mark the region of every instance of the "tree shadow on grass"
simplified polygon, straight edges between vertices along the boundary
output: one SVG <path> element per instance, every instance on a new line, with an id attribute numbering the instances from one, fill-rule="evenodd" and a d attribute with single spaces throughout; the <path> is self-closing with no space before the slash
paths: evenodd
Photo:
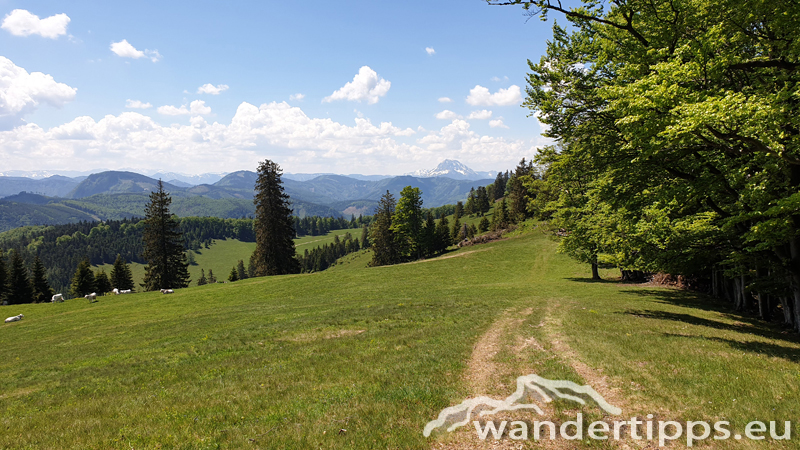
<path id="1" fill-rule="evenodd" d="M 589 277 L 584 278 L 572 277 L 568 277 L 570 278 L 565 278 L 565 280 L 573 282 L 589 283 L 608 284 L 638 284 L 633 282 L 623 282 L 619 280 L 615 280 L 601 279 L 597 280 Z"/>
<path id="2" fill-rule="evenodd" d="M 770 357 L 778 357 L 796 363 L 800 362 L 800 349 L 762 342 L 752 341 L 740 341 L 716 337 L 692 336 L 688 336 L 679 334 L 665 333 L 662 336 L 669 337 L 720 342 L 740 351 L 757 354 L 763 354 Z"/>
<path id="3" fill-rule="evenodd" d="M 689 314 L 661 311 L 645 310 L 641 311 L 635 310 L 628 310 L 622 313 L 642 318 L 680 322 L 713 329 L 760 336 L 765 338 L 790 342 L 798 342 L 797 336 L 784 331 L 767 323 L 749 318 L 727 314 L 728 318 L 738 321 L 735 323 L 728 323 L 699 317 Z M 703 338 L 703 336 L 697 336 Z"/>

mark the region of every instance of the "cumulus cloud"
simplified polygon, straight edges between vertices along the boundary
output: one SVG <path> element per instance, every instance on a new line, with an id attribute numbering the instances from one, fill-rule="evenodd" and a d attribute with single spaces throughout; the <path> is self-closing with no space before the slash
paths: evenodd
<path id="1" fill-rule="evenodd" d="M 470 105 L 477 106 L 508 106 L 518 104 L 522 101 L 520 86 L 513 85 L 506 89 L 500 89 L 496 92 L 492 94 L 487 87 L 476 85 L 470 92 L 466 100 Z"/>
<path id="2" fill-rule="evenodd" d="M 202 115 L 207 115 L 211 113 L 211 108 L 205 105 L 205 102 L 201 100 L 196 100 L 187 105 L 183 105 L 180 107 L 169 105 L 160 106 L 157 110 L 160 114 L 173 116 L 182 115 L 191 115 L 195 116 Z"/>
<path id="3" fill-rule="evenodd" d="M 52 76 L 41 72 L 35 72 L 29 73 L 24 69 L 15 65 L 12 61 L 0 55 L 0 130 L 12 128 L 23 123 L 24 115 L 31 113 L 43 102 L 59 108 L 75 98 L 77 89 L 55 81 Z"/>
<path id="4" fill-rule="evenodd" d="M 302 101 L 305 97 L 305 95 L 301 93 L 298 93 L 290 95 L 289 99 L 292 101 Z"/>
<path id="5" fill-rule="evenodd" d="M 322 102 L 331 102 L 335 100 L 366 101 L 370 104 L 374 104 L 378 102 L 380 98 L 387 94 L 391 86 L 391 82 L 379 77 L 375 71 L 368 66 L 362 66 L 354 77 L 353 81 L 347 83 L 341 88 L 335 91 L 329 96 L 324 98 Z"/>
<path id="6" fill-rule="evenodd" d="M 450 120 L 461 117 L 454 112 L 449 110 L 443 110 L 435 115 L 436 119 L 446 120 Z"/>
<path id="7" fill-rule="evenodd" d="M 492 111 L 486 110 L 482 110 L 478 111 L 475 111 L 471 112 L 467 119 L 470 119 L 485 120 L 491 118 L 492 114 Z"/>
<path id="8" fill-rule="evenodd" d="M 434 55 L 436 53 L 434 48 L 430 47 L 426 47 L 425 50 L 426 51 L 428 55 Z"/>
<path id="9" fill-rule="evenodd" d="M 158 51 L 159 50 L 152 50 L 146 49 L 143 51 L 137 49 L 125 39 L 121 41 L 112 43 L 110 46 L 110 50 L 118 56 L 127 58 L 138 59 L 144 57 L 150 58 L 152 62 L 158 62 L 162 57 Z"/>
<path id="10" fill-rule="evenodd" d="M 58 14 L 42 19 L 26 10 L 22 9 L 15 9 L 5 17 L 0 28 L 4 29 L 13 35 L 20 36 L 39 35 L 46 38 L 56 39 L 61 35 L 66 35 L 70 18 L 64 13 Z"/>
<path id="11" fill-rule="evenodd" d="M 503 123 L 503 119 L 504 118 L 500 117 L 497 119 L 489 121 L 489 126 L 493 128 L 505 128 L 507 129 L 510 128 Z"/>
<path id="12" fill-rule="evenodd" d="M 229 85 L 221 84 L 215 86 L 209 83 L 200 86 L 197 90 L 197 94 L 205 94 L 218 95 L 225 90 L 229 89 Z"/>
<path id="13" fill-rule="evenodd" d="M 447 97 L 441 97 L 437 100 L 441 103 L 449 103 L 453 100 Z"/>
<path id="14" fill-rule="evenodd" d="M 126 102 L 126 106 L 127 108 L 138 109 L 147 109 L 153 106 L 149 103 L 145 103 L 139 100 L 135 100 L 127 99 Z"/>

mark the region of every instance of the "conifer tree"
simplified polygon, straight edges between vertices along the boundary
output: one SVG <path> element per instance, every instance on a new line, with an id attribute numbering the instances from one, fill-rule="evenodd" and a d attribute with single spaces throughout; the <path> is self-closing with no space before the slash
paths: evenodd
<path id="1" fill-rule="evenodd" d="M 491 206 L 489 197 L 486 187 L 480 186 L 477 191 L 476 196 L 476 212 L 483 214 L 487 213 L 490 209 Z M 493 204 L 493 198 L 491 202 Z"/>
<path id="2" fill-rule="evenodd" d="M 400 254 L 395 236 L 391 229 L 393 216 L 395 211 L 396 203 L 392 194 L 387 190 L 380 200 L 374 214 L 375 221 L 370 228 L 370 240 L 372 244 L 373 254 L 373 258 L 370 264 L 374 266 L 390 265 L 399 262 L 400 258 Z"/>
<path id="3" fill-rule="evenodd" d="M 391 230 L 397 243 L 399 256 L 400 259 L 420 259 L 423 255 L 423 249 L 421 244 L 423 219 L 422 212 L 422 201 L 420 189 L 409 186 L 402 189 L 400 199 L 396 206 L 392 219 Z"/>
<path id="4" fill-rule="evenodd" d="M 423 233 L 422 243 L 424 250 L 424 256 L 428 257 L 437 252 L 436 247 L 436 224 L 432 212 L 428 210 L 426 221 L 423 227 Z"/>
<path id="5" fill-rule="evenodd" d="M 281 179 L 282 172 L 278 164 L 266 159 L 258 166 L 258 177 L 255 188 L 256 219 L 255 223 L 256 239 L 256 248 L 254 253 L 255 269 L 255 276 L 262 276 L 298 273 L 300 269 L 299 263 L 295 256 L 295 250 L 294 239 L 296 235 L 288 196 L 285 192 Z"/>
<path id="6" fill-rule="evenodd" d="M 16 250 L 11 250 L 10 254 L 8 278 L 8 288 L 6 296 L 8 304 L 17 304 L 30 303 L 34 301 L 33 294 L 33 289 L 25 266 L 22 258 Z"/>
<path id="7" fill-rule="evenodd" d="M 495 230 L 505 229 L 508 225 L 508 213 L 505 198 L 500 202 L 500 205 L 496 206 L 495 209 L 492 220 L 492 229 Z"/>
<path id="8" fill-rule="evenodd" d="M 0 302 L 6 299 L 6 294 L 8 290 L 8 274 L 4 257 L 1 249 L 0 251 Z"/>
<path id="9" fill-rule="evenodd" d="M 239 260 L 236 267 L 238 279 L 241 280 L 248 278 L 248 275 L 245 269 L 244 263 L 243 260 Z"/>
<path id="10" fill-rule="evenodd" d="M 455 213 L 454 217 L 454 221 L 451 228 L 450 233 L 450 244 L 456 244 L 460 241 L 461 231 L 462 229 L 459 215 Z"/>
<path id="11" fill-rule="evenodd" d="M 99 269 L 95 274 L 95 292 L 99 294 L 103 294 L 109 292 L 113 290 L 111 283 L 104 269 Z"/>
<path id="12" fill-rule="evenodd" d="M 487 232 L 490 226 L 490 223 L 487 217 L 485 216 L 484 215 L 479 223 L 478 230 L 481 233 Z"/>
<path id="13" fill-rule="evenodd" d="M 50 301 L 54 293 L 48 282 L 46 275 L 46 270 L 37 254 L 34 260 L 31 281 L 33 289 L 33 296 L 34 302 L 43 302 Z"/>
<path id="14" fill-rule="evenodd" d="M 369 232 L 368 228 L 366 224 L 365 223 L 362 227 L 362 233 L 361 238 L 362 248 L 366 249 L 370 248 L 371 244 L 369 240 Z"/>
<path id="15" fill-rule="evenodd" d="M 213 269 L 209 269 L 208 283 L 211 284 L 213 284 L 217 282 L 217 280 L 213 273 Z"/>
<path id="16" fill-rule="evenodd" d="M 200 286 L 206 285 L 208 282 L 205 275 L 204 269 L 201 268 L 201 275 L 199 279 L 197 281 L 197 285 Z"/>
<path id="17" fill-rule="evenodd" d="M 129 266 L 121 255 L 118 254 L 110 273 L 110 281 L 112 285 L 112 291 L 114 287 L 120 290 L 131 290 L 134 288 L 134 284 L 131 271 Z"/>
<path id="18" fill-rule="evenodd" d="M 445 251 L 450 245 L 451 239 L 450 235 L 449 222 L 446 217 L 444 213 L 442 213 L 436 227 L 435 252 L 438 253 Z"/>
<path id="19" fill-rule="evenodd" d="M 70 292 L 73 297 L 82 297 L 95 291 L 95 277 L 92 272 L 90 263 L 88 258 L 84 258 L 78 265 L 72 279 Z"/>
<path id="20" fill-rule="evenodd" d="M 229 275 L 228 280 L 228 281 L 233 282 L 234 282 L 239 280 L 238 276 L 238 272 L 236 268 L 237 267 L 233 267 Z"/>
<path id="21" fill-rule="evenodd" d="M 144 247 L 143 258 L 147 261 L 143 286 L 148 291 L 187 287 L 190 279 L 182 235 L 179 228 L 179 222 L 170 212 L 171 197 L 164 190 L 163 183 L 159 179 L 157 191 L 150 193 L 150 201 L 145 209 L 143 240 Z"/>

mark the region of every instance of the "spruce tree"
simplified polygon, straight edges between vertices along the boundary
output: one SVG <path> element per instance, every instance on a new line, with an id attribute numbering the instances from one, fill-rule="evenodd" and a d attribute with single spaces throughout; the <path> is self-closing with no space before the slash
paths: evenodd
<path id="1" fill-rule="evenodd" d="M 144 247 L 143 258 L 147 261 L 143 286 L 148 291 L 163 289 L 182 288 L 188 286 L 190 279 L 182 235 L 179 229 L 179 223 L 169 210 L 171 198 L 164 190 L 163 183 L 159 179 L 157 191 L 150 193 L 150 201 L 145 209 L 143 240 Z"/>
<path id="2" fill-rule="evenodd" d="M 443 211 L 440 217 L 439 221 L 436 226 L 435 239 L 435 252 L 438 253 L 445 251 L 450 245 L 451 239 L 450 234 L 449 223 Z"/>
<path id="3" fill-rule="evenodd" d="M 8 288 L 6 297 L 9 305 L 16 304 L 30 303 L 34 301 L 33 294 L 33 290 L 28 273 L 21 256 L 16 250 L 11 250 L 10 255 L 8 278 Z"/>
<path id="4" fill-rule="evenodd" d="M 374 222 L 370 228 L 370 240 L 372 244 L 373 258 L 370 264 L 374 266 L 390 265 L 399 262 L 400 256 L 397 241 L 391 227 L 396 204 L 395 200 L 392 194 L 387 190 L 380 200 L 374 214 Z"/>
<path id="5" fill-rule="evenodd" d="M 211 284 L 213 284 L 217 282 L 217 280 L 213 273 L 213 269 L 209 269 L 208 283 Z"/>
<path id="6" fill-rule="evenodd" d="M 369 240 L 369 232 L 368 228 L 366 224 L 365 223 L 362 227 L 362 233 L 361 237 L 362 249 L 366 249 L 370 248 L 371 244 Z"/>
<path id="7" fill-rule="evenodd" d="M 197 285 L 200 286 L 206 285 L 208 282 L 205 276 L 205 274 L 204 269 L 201 269 L 201 275 L 199 279 L 197 281 Z"/>
<path id="8" fill-rule="evenodd" d="M 299 273 L 300 269 L 299 263 L 295 256 L 295 250 L 294 239 L 296 234 L 288 195 L 284 191 L 281 179 L 282 172 L 278 164 L 266 159 L 258 168 L 258 176 L 255 187 L 256 220 L 254 225 L 256 234 L 256 248 L 254 253 L 255 271 L 255 276 L 263 276 Z"/>
<path id="9" fill-rule="evenodd" d="M 0 251 L 0 302 L 6 300 L 6 295 L 8 291 L 8 274 L 4 256 L 1 249 Z"/>
<path id="10" fill-rule="evenodd" d="M 401 197 L 397 204 L 393 215 L 391 228 L 398 246 L 399 257 L 402 259 L 418 259 L 423 256 L 422 235 L 423 218 L 422 211 L 422 201 L 420 189 L 407 186 L 401 192 Z"/>
<path id="11" fill-rule="evenodd" d="M 456 244 L 460 242 L 461 230 L 461 224 L 459 215 L 455 213 L 454 217 L 454 221 L 451 228 L 450 233 L 450 244 Z"/>
<path id="12" fill-rule="evenodd" d="M 246 270 L 244 264 L 243 260 L 239 260 L 236 267 L 238 278 L 239 280 L 243 280 L 249 277 Z"/>
<path id="13" fill-rule="evenodd" d="M 32 276 L 33 298 L 35 302 L 44 302 L 51 301 L 54 292 L 50 286 L 46 277 L 46 270 L 37 254 L 34 260 L 34 263 L 32 271 Z"/>
<path id="14" fill-rule="evenodd" d="M 436 244 L 436 224 L 432 212 L 428 210 L 426 221 L 423 227 L 422 238 L 425 258 L 437 253 Z"/>
<path id="15" fill-rule="evenodd" d="M 110 273 L 110 281 L 112 285 L 112 291 L 115 287 L 119 290 L 132 290 L 134 286 L 131 269 L 122 256 L 118 254 Z"/>
<path id="16" fill-rule="evenodd" d="M 481 233 L 488 231 L 490 224 L 489 219 L 485 216 L 484 215 L 479 223 L 478 230 Z"/>
<path id="17" fill-rule="evenodd" d="M 90 263 L 88 258 L 84 258 L 78 265 L 72 279 L 70 292 L 73 297 L 82 297 L 95 291 L 95 277 L 92 272 Z"/>
<path id="18" fill-rule="evenodd" d="M 95 274 L 95 285 L 96 293 L 101 294 L 112 291 L 113 287 L 104 269 L 99 269 Z"/>
<path id="19" fill-rule="evenodd" d="M 233 267 L 229 275 L 228 280 L 228 281 L 232 282 L 239 281 L 238 272 L 236 268 L 236 267 Z"/>

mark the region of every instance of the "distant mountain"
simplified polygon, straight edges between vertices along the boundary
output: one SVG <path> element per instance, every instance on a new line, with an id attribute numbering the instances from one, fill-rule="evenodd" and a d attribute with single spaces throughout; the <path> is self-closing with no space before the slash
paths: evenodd
<path id="1" fill-rule="evenodd" d="M 64 197 L 73 189 L 78 185 L 78 182 L 70 178 L 57 175 L 42 179 L 37 179 L 18 177 L 10 177 L 0 176 L 0 197 L 4 197 L 17 194 L 23 191 L 47 196 L 58 197 Z"/>
<path id="2" fill-rule="evenodd" d="M 170 184 L 178 187 L 189 188 L 193 187 L 194 185 L 175 179 L 166 182 Z"/>
<path id="3" fill-rule="evenodd" d="M 99 194 L 142 193 L 148 194 L 156 190 L 158 180 L 133 172 L 110 171 L 90 175 L 64 197 L 78 199 Z M 175 193 L 177 191 L 184 191 L 185 189 L 172 185 L 168 183 L 164 183 L 165 190 Z"/>
<path id="4" fill-rule="evenodd" d="M 337 175 L 332 173 L 283 173 L 283 179 L 289 179 L 297 181 L 306 181 L 311 180 L 320 176 Z M 344 176 L 358 180 L 373 181 L 377 181 L 382 179 L 395 177 L 392 175 L 371 175 L 353 174 L 343 175 Z"/>
<path id="5" fill-rule="evenodd" d="M 185 187 L 195 186 L 203 184 L 214 184 L 223 178 L 228 172 L 218 173 L 206 173 L 198 175 L 193 175 L 171 172 L 156 172 L 154 173 L 143 173 L 155 179 L 170 180 L 169 182 L 174 185 Z M 177 181 L 185 184 L 185 186 L 176 182 Z"/>
<path id="6" fill-rule="evenodd" d="M 476 172 L 459 161 L 446 159 L 435 168 L 430 170 L 421 169 L 405 175 L 421 178 L 444 177 L 460 180 L 471 180 L 488 179 L 496 177 L 497 171 L 481 172 Z"/>

